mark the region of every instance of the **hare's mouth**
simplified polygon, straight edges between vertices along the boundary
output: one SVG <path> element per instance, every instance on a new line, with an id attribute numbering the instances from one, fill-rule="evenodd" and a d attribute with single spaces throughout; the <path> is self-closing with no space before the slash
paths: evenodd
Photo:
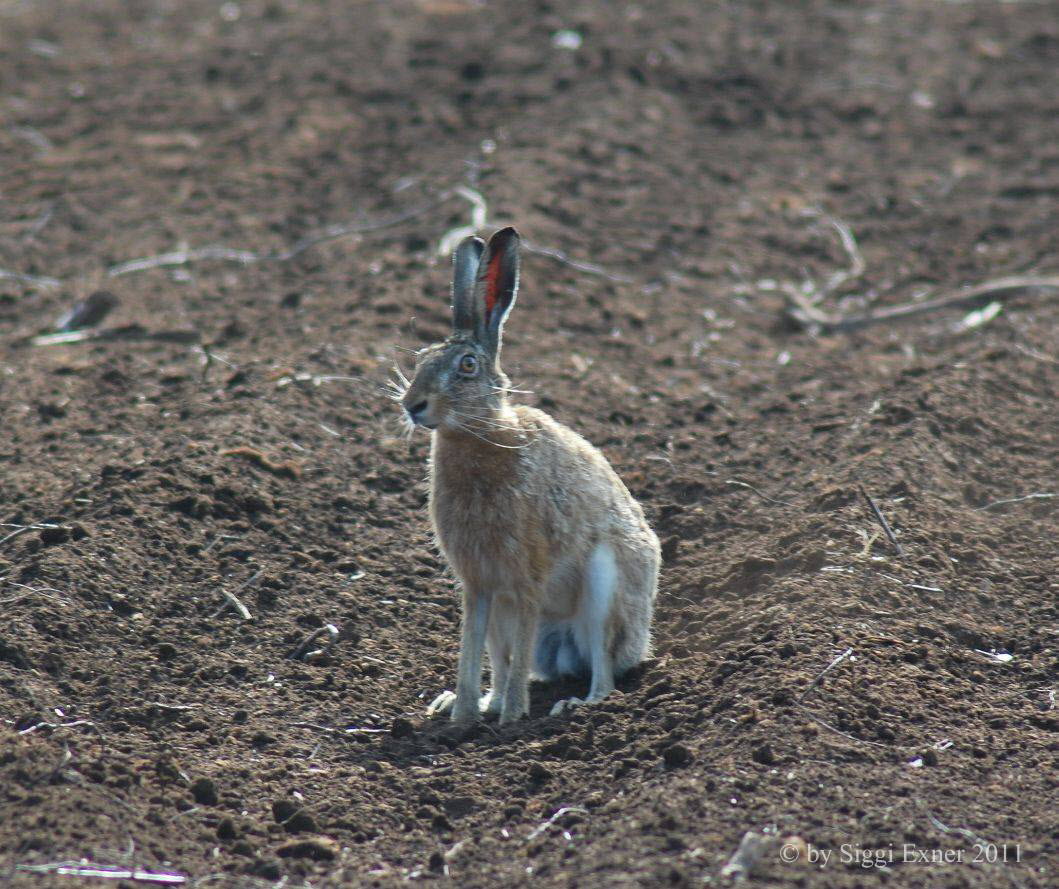
<path id="1" fill-rule="evenodd" d="M 412 405 L 405 405 L 406 414 L 409 420 L 413 425 L 431 429 L 437 428 L 438 422 L 433 415 L 435 413 L 429 400 L 425 398 Z"/>

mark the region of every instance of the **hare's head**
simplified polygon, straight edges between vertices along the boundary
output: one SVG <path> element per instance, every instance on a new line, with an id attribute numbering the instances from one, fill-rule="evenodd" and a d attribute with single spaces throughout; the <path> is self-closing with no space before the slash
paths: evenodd
<path id="1" fill-rule="evenodd" d="M 413 424 L 432 429 L 443 426 L 455 429 L 476 425 L 475 421 L 487 421 L 503 403 L 508 382 L 499 364 L 503 323 L 516 298 L 519 274 L 518 233 L 510 227 L 495 233 L 486 246 L 478 237 L 470 237 L 461 242 L 454 254 L 454 276 L 452 288 L 453 333 L 445 342 L 427 347 L 418 353 L 414 376 L 400 402 Z"/>

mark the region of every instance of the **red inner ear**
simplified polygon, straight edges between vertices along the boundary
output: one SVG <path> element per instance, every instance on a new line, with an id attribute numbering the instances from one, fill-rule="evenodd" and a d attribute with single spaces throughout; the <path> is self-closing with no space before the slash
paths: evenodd
<path id="1" fill-rule="evenodd" d="M 499 252 L 490 259 L 486 277 L 485 300 L 485 319 L 488 324 L 498 300 L 498 290 L 502 256 Z"/>

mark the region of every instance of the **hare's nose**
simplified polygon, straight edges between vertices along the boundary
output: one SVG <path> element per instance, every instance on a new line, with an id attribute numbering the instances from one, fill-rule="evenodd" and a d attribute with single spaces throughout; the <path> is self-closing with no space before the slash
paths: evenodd
<path id="1" fill-rule="evenodd" d="M 417 420 L 419 415 L 426 411 L 429 402 L 425 399 L 413 405 L 405 408 L 407 411 L 410 417 L 413 421 Z"/>

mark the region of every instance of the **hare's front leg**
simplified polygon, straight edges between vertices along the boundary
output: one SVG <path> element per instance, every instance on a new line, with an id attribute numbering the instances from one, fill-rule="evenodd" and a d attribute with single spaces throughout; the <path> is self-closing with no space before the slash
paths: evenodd
<path id="1" fill-rule="evenodd" d="M 489 596 L 465 588 L 463 599 L 462 628 L 455 695 L 449 691 L 442 692 L 429 707 L 427 713 L 432 716 L 450 712 L 450 717 L 453 722 L 473 721 L 480 716 L 479 697 L 481 690 L 482 656 L 489 619 L 491 600 Z"/>
<path id="2" fill-rule="evenodd" d="M 480 716 L 479 699 L 481 691 L 482 658 L 489 618 L 491 597 L 477 591 L 465 590 L 464 596 L 461 640 L 455 697 L 451 717 L 454 722 L 474 721 Z"/>
<path id="3" fill-rule="evenodd" d="M 490 689 L 482 698 L 480 704 L 482 712 L 491 715 L 499 715 L 502 711 L 508 679 L 512 645 L 513 616 L 506 600 L 498 597 L 491 606 L 491 616 L 486 641 L 486 645 L 490 666 Z"/>
<path id="4" fill-rule="evenodd" d="M 538 619 L 538 611 L 534 603 L 523 600 L 516 602 L 513 612 L 513 630 L 506 682 L 500 713 L 500 724 L 506 724 L 529 714 L 529 677 L 531 656 L 535 641 Z"/>

